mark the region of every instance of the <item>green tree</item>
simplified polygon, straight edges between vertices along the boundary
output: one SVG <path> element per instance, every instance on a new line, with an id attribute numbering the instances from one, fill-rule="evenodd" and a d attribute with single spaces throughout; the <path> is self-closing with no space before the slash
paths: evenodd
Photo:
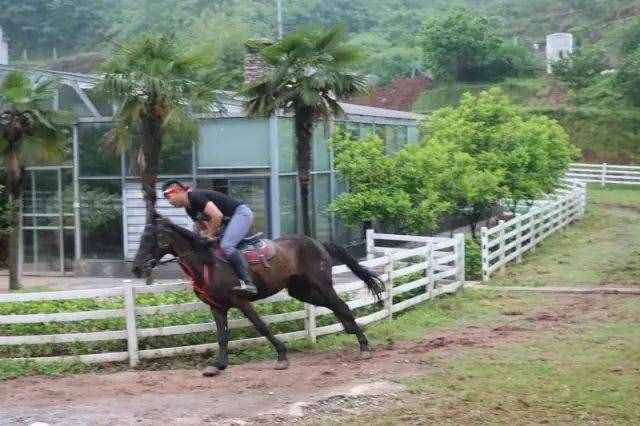
<path id="1" fill-rule="evenodd" d="M 430 143 L 452 143 L 458 146 L 462 152 L 471 155 L 477 162 L 478 170 L 503 177 L 499 194 L 513 201 L 514 210 L 519 201 L 538 198 L 541 194 L 552 190 L 578 152 L 577 148 L 570 144 L 567 134 L 556 121 L 543 116 L 523 113 L 499 89 L 495 88 L 477 95 L 465 94 L 458 108 L 445 108 L 436 112 L 426 126 L 426 130 L 431 136 Z"/>
<path id="2" fill-rule="evenodd" d="M 374 222 L 382 222 L 387 221 L 405 224 L 410 220 L 408 213 L 411 208 L 411 200 L 409 195 L 402 187 L 401 181 L 395 161 L 389 156 L 385 155 L 384 143 L 376 134 L 369 134 L 360 139 L 353 138 L 349 132 L 339 129 L 331 138 L 330 143 L 334 151 L 336 171 L 348 188 L 348 192 L 342 193 L 332 202 L 330 209 L 351 225 L 364 225 L 365 229 L 371 227 Z"/>
<path id="3" fill-rule="evenodd" d="M 567 82 L 571 88 L 577 89 L 581 89 L 593 84 L 594 80 L 600 76 L 600 73 L 608 68 L 608 62 L 605 50 L 594 48 L 581 48 L 570 55 L 558 61 L 552 65 L 552 69 L 555 76 L 561 80 Z"/>
<path id="4" fill-rule="evenodd" d="M 640 47 L 626 57 L 620 66 L 616 78 L 616 84 L 629 100 L 636 106 L 640 107 Z"/>
<path id="5" fill-rule="evenodd" d="M 499 48 L 502 43 L 489 21 L 485 18 L 465 9 L 457 9 L 446 15 L 439 17 L 431 17 L 426 20 L 420 35 L 420 42 L 424 55 L 425 67 L 433 72 L 435 76 L 445 80 L 471 81 L 479 79 L 478 71 L 487 61 L 490 54 Z"/>
<path id="6" fill-rule="evenodd" d="M 39 80 L 34 82 L 22 72 L 14 71 L 6 76 L 0 87 L 0 152 L 5 160 L 6 185 L 8 196 L 8 224 L 10 232 L 9 251 L 9 277 L 10 289 L 19 289 L 18 264 L 18 242 L 20 231 L 20 220 L 19 215 L 23 189 L 22 183 L 24 157 L 48 157 L 62 154 L 63 148 L 68 135 L 69 118 L 51 109 L 56 89 L 56 83 L 51 80 Z"/>
<path id="7" fill-rule="evenodd" d="M 275 44 L 264 49 L 260 52 L 265 61 L 271 68 L 261 80 L 249 85 L 244 92 L 247 97 L 245 108 L 250 116 L 272 115 L 278 108 L 293 113 L 296 144 L 298 179 L 300 187 L 303 231 L 308 236 L 311 231 L 309 212 L 309 191 L 311 160 L 311 143 L 314 121 L 344 113 L 337 99 L 348 97 L 364 92 L 366 88 L 366 79 L 348 69 L 361 58 L 358 50 L 345 44 L 346 38 L 346 30 L 339 26 L 329 30 L 307 31 L 299 31 L 291 33 Z"/>
<path id="8" fill-rule="evenodd" d="M 160 155 L 163 145 L 171 142 L 175 135 L 194 135 L 197 128 L 192 111 L 212 111 L 217 104 L 216 89 L 220 83 L 204 70 L 208 60 L 179 48 L 174 38 L 162 35 L 145 34 L 129 42 L 117 45 L 111 57 L 102 67 L 105 74 L 102 86 L 103 91 L 117 99 L 119 107 L 114 117 L 114 127 L 105 138 L 109 144 L 125 149 L 137 135 L 140 143 L 137 152 L 137 171 L 141 178 L 148 211 L 156 205 L 156 185 Z"/>

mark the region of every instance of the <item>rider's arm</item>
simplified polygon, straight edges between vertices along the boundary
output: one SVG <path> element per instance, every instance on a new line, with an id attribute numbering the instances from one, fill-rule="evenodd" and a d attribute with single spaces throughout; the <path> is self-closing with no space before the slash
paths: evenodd
<path id="1" fill-rule="evenodd" d="M 213 202 L 210 201 L 205 205 L 204 212 L 208 218 L 207 224 L 209 236 L 214 237 L 218 232 L 223 219 L 223 215 L 222 213 Z"/>

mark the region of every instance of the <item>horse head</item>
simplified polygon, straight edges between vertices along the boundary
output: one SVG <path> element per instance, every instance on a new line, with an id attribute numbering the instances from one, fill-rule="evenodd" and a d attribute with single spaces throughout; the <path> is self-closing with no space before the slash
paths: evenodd
<path id="1" fill-rule="evenodd" d="M 153 268 L 157 266 L 165 255 L 172 253 L 170 241 L 163 223 L 166 219 L 162 218 L 154 209 L 147 217 L 147 222 L 141 236 L 140 244 L 133 262 L 132 273 L 138 278 L 145 277 L 149 277 Z"/>

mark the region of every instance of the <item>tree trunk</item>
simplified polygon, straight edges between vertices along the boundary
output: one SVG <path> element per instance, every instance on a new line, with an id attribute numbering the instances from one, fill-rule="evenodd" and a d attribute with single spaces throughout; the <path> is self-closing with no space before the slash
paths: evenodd
<path id="1" fill-rule="evenodd" d="M 302 108 L 295 111 L 295 131 L 297 143 L 297 162 L 298 178 L 301 194 L 301 204 L 302 228 L 304 235 L 311 236 L 310 206 L 309 205 L 310 184 L 311 178 L 310 174 L 311 164 L 311 143 L 313 132 L 313 112 L 308 108 Z"/>
<path id="2" fill-rule="evenodd" d="M 9 152 L 6 158 L 7 186 L 9 197 L 9 230 L 10 234 L 8 252 L 9 286 L 9 290 L 17 290 L 21 288 L 19 273 L 19 252 L 20 218 L 20 210 L 22 190 L 22 169 L 20 166 L 16 141 L 10 142 Z"/>
<path id="3" fill-rule="evenodd" d="M 163 134 L 163 130 L 159 121 L 153 118 L 149 117 L 142 121 L 141 126 L 141 135 L 142 139 L 138 155 L 137 162 L 142 183 L 142 187 L 146 202 L 147 214 L 149 215 L 155 208 L 157 200 L 156 187 L 159 164 L 159 158 L 162 145 Z"/>

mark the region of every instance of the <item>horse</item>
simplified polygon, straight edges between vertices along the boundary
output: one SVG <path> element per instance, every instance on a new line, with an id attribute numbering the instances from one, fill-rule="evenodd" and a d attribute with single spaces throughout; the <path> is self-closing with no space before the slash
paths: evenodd
<path id="1" fill-rule="evenodd" d="M 368 359 L 371 355 L 368 341 L 349 307 L 337 294 L 334 288 L 331 259 L 334 258 L 344 263 L 367 287 L 381 306 L 384 283 L 375 273 L 362 266 L 344 248 L 332 243 L 323 243 L 303 235 L 286 236 L 273 240 L 260 240 L 262 246 L 270 249 L 269 259 L 259 255 L 259 261 L 250 264 L 250 272 L 258 290 L 257 296 L 245 296 L 234 293 L 231 288 L 236 276 L 230 265 L 214 250 L 218 243 L 179 226 L 156 213 L 148 219 L 141 237 L 141 242 L 133 263 L 132 273 L 138 278 L 150 276 L 152 269 L 161 264 L 163 256 L 172 255 L 177 259 L 184 272 L 191 278 L 194 290 L 198 298 L 209 306 L 215 321 L 218 350 L 216 359 L 212 366 L 207 366 L 202 373 L 205 377 L 216 376 L 227 368 L 229 331 L 227 324 L 227 316 L 229 308 L 236 307 L 274 347 L 277 353 L 276 370 L 288 369 L 287 349 L 284 344 L 271 333 L 268 327 L 255 310 L 250 302 L 271 296 L 286 288 L 290 296 L 300 301 L 330 309 L 341 323 L 347 333 L 356 335 L 359 346 L 361 359 Z"/>

